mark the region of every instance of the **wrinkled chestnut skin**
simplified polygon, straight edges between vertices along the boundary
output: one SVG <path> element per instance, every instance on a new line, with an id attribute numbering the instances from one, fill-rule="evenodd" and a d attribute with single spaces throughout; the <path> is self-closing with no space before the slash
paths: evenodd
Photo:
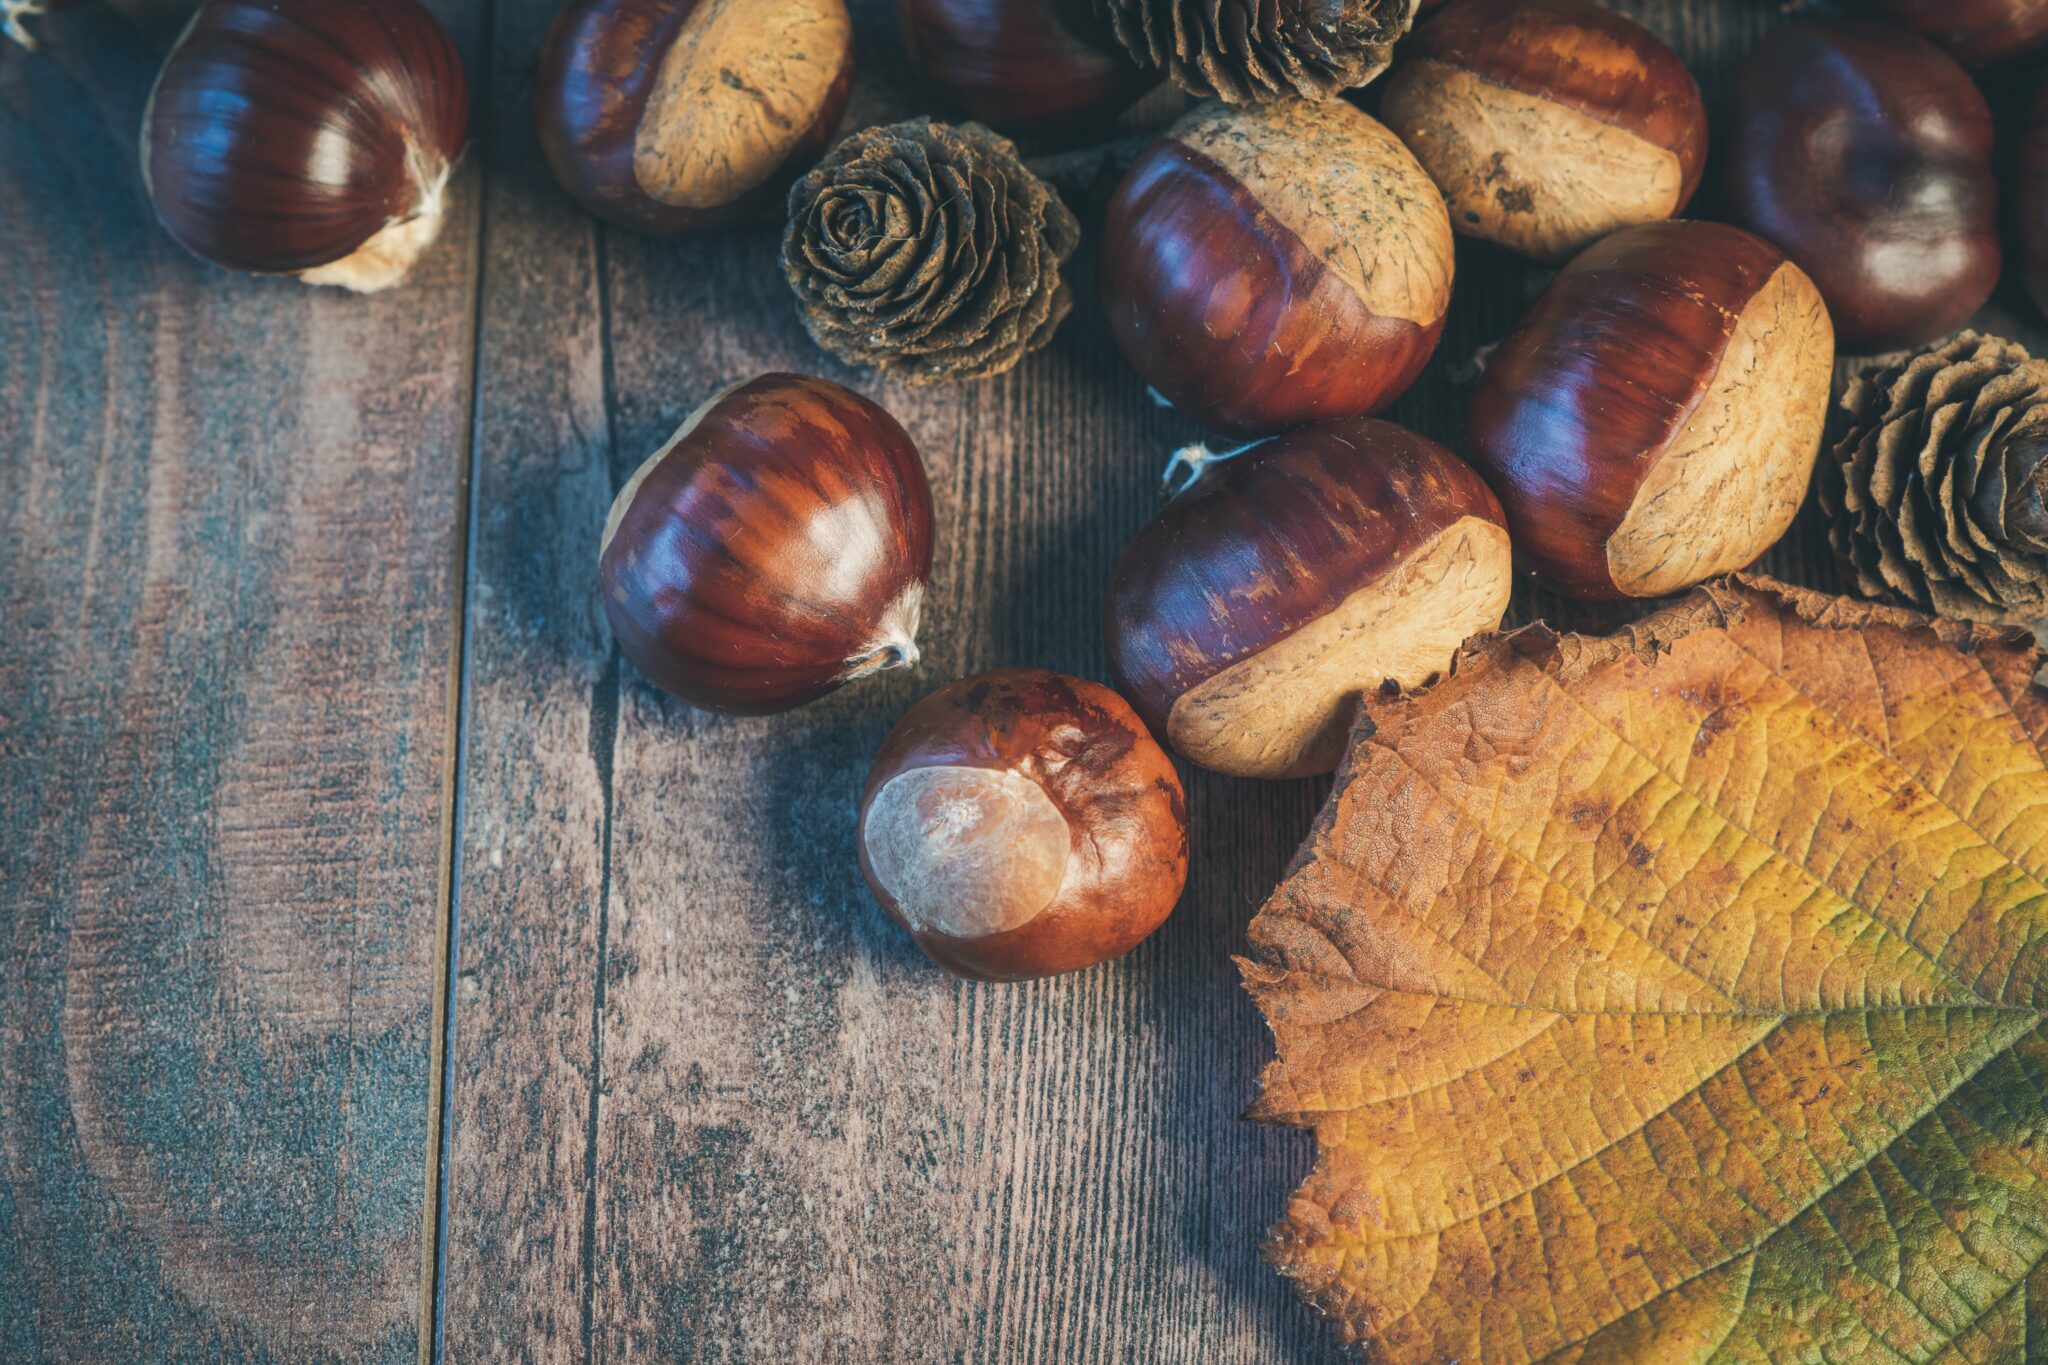
<path id="1" fill-rule="evenodd" d="M 534 124 L 555 179 L 588 210 L 607 221 L 643 233 L 663 235 L 725 228 L 778 204 L 793 178 L 828 146 L 850 98 L 854 67 L 851 43 L 838 56 L 839 70 L 814 117 L 795 137 L 777 172 L 730 201 L 714 205 L 666 203 L 647 192 L 635 168 L 635 143 L 666 56 L 695 11 L 718 0 L 567 0 L 554 22 L 540 56 L 534 96 Z M 746 81 L 746 73 L 732 72 L 727 81 Z M 728 0 L 740 4 L 763 4 L 766 0 Z"/>
<path id="2" fill-rule="evenodd" d="M 1114 681 L 1162 741 L 1171 744 L 1170 715 L 1183 696 L 1243 660 L 1261 654 L 1332 612 L 1352 594 L 1401 569 L 1439 534 L 1468 516 L 1505 528 L 1502 506 L 1480 476 L 1441 444 L 1387 421 L 1348 417 L 1296 429 L 1210 466 L 1131 539 L 1113 572 L 1105 612 L 1105 633 Z M 1243 775 L 1302 777 L 1335 769 L 1356 710 L 1356 697 L 1343 718 L 1303 762 L 1283 772 L 1229 769 Z M 1361 673 L 1352 680 L 1361 696 L 1385 677 Z M 1505 606 L 1507 583 L 1503 552 L 1500 601 Z M 1435 664 L 1446 665 L 1463 631 Z M 1499 625 L 1498 612 L 1477 630 Z"/>
<path id="3" fill-rule="evenodd" d="M 2048 0 L 1876 0 L 1876 8 L 1944 48 L 1962 64 L 1974 68 L 2001 62 L 2039 48 L 2048 38 Z"/>
<path id="4" fill-rule="evenodd" d="M 1158 928 L 1176 905 L 1185 883 L 1188 849 L 1185 797 L 1172 764 L 1125 700 L 1102 685 L 1041 669 L 1000 669 L 958 681 L 926 697 L 910 709 L 886 738 L 872 764 L 861 800 L 860 864 L 878 901 L 936 963 L 967 979 L 1015 981 L 1074 971 L 1124 955 Z M 876 795 L 893 777 L 927 767 L 981 768 L 1021 775 L 1041 788 L 1066 821 L 1072 848 L 1056 897 L 1030 920 L 1005 931 L 973 939 L 912 927 L 875 873 L 865 832 Z"/>
<path id="5" fill-rule="evenodd" d="M 1230 107 L 1199 106 L 1138 157 L 1118 187 L 1107 210 L 1101 262 L 1101 293 L 1110 328 L 1129 362 L 1161 397 L 1215 431 L 1234 436 L 1266 435 L 1315 420 L 1379 413 L 1409 387 L 1436 350 L 1448 305 L 1453 264 L 1449 216 L 1433 183 L 1398 138 L 1344 100 Z M 1292 189 L 1342 184 L 1337 169 L 1367 165 L 1378 173 L 1373 202 L 1295 215 L 1276 210 Z M 1378 251 L 1374 278 L 1428 279 L 1406 311 L 1380 308 L 1345 277 L 1344 267 Z M 1301 234 L 1311 219 L 1353 234 L 1356 240 L 1314 249 Z M 1218 159 L 1231 148 L 1242 148 L 1240 175 Z"/>
<path id="6" fill-rule="evenodd" d="M 1646 595 L 1616 581 L 1608 550 L 1656 466 L 1700 410 L 1748 308 L 1788 267 L 1785 256 L 1763 239 L 1725 224 L 1678 220 L 1626 228 L 1589 248 L 1560 271 L 1490 359 L 1468 409 L 1465 455 L 1501 498 L 1518 558 L 1560 592 L 1604 601 Z M 1811 348 L 1789 346 L 1790 327 L 1775 332 L 1801 367 L 1799 387 L 1782 385 L 1776 368 L 1733 392 L 1742 419 L 1775 420 L 1805 433 L 1803 461 L 1784 465 L 1783 521 L 1788 523 L 1804 491 L 1824 419 L 1833 354 L 1823 312 L 1809 280 L 1795 283 L 1819 320 Z M 1678 535 L 1703 544 L 1723 528 L 1702 507 L 1679 505 Z M 1767 540 L 1719 571 L 1739 569 L 1769 546 Z"/>
<path id="7" fill-rule="evenodd" d="M 145 125 L 142 151 L 148 189 L 159 220 L 193 254 L 233 269 L 273 273 L 300 272 L 342 260 L 417 206 L 418 186 L 407 148 L 415 142 L 444 168 L 459 159 L 467 135 L 468 97 L 461 63 L 447 30 L 414 0 L 213 0 L 202 9 L 161 68 Z"/>
<path id="8" fill-rule="evenodd" d="M 902 427 L 878 405 L 828 380 L 769 373 L 711 399 L 622 489 L 600 555 L 600 599 L 626 658 L 661 689 L 696 706 L 737 714 L 771 713 L 802 705 L 869 671 L 915 663 L 914 630 L 933 555 L 932 500 L 922 460 Z M 892 620 L 892 608 L 914 589 L 908 620 Z"/>
<path id="9" fill-rule="evenodd" d="M 1676 216 L 1694 196 L 1704 170 L 1708 139 L 1707 114 L 1697 85 L 1681 58 L 1645 28 L 1589 0 L 1456 0 L 1419 27 L 1402 49 L 1403 61 L 1383 92 L 1382 118 L 1409 143 L 1450 199 L 1454 228 L 1546 262 L 1555 263 L 1620 225 Z M 1445 69 L 1479 78 L 1480 90 L 1519 110 L 1525 97 L 1542 102 L 1542 124 L 1530 128 L 1439 87 Z M 1590 164 L 1581 119 L 1606 125 L 1611 143 L 1600 164 Z M 1612 214 L 1587 212 L 1596 195 Z M 1654 163 L 1656 176 L 1644 176 L 1645 163 Z"/>
<path id="10" fill-rule="evenodd" d="M 1986 102 L 1967 73 L 1939 49 L 1901 26 L 1865 21 L 1802 21 L 1759 43 L 1736 73 L 1729 126 L 1721 145 L 1728 217 L 1780 246 L 1819 285 L 1844 350 L 1878 352 L 1918 345 L 1962 326 L 1987 300 L 2000 274 L 1992 121 Z"/>
<path id="11" fill-rule="evenodd" d="M 1097 121 L 1114 117 L 1158 80 L 1135 65 L 1085 0 L 898 0 L 905 39 L 920 74 L 944 102 L 1005 134 L 1081 132 Z"/>

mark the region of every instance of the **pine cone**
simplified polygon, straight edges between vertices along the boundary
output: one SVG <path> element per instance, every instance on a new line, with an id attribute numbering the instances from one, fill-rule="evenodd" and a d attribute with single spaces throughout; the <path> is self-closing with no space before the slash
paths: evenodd
<path id="1" fill-rule="evenodd" d="M 1894 598 L 1940 614 L 1976 621 L 2027 624 L 2048 615 L 2048 362 L 2032 359 L 2020 345 L 2001 338 L 1966 331 L 1946 343 L 1850 382 L 1839 403 L 1833 458 L 1822 462 L 1818 502 L 1831 520 L 1830 540 L 1845 573 L 1866 596 Z"/>
<path id="2" fill-rule="evenodd" d="M 1072 294 L 1059 272 L 1080 241 L 1078 222 L 1056 193 L 1022 166 L 1011 143 L 976 123 L 956 127 L 921 119 L 865 130 L 845 139 L 791 190 L 783 253 L 785 271 L 812 337 L 827 351 L 917 384 L 998 375 L 1046 343 L 1072 307 Z"/>
<path id="3" fill-rule="evenodd" d="M 1193 94 L 1242 105 L 1289 97 L 1326 99 L 1345 89 L 1366 85 L 1386 68 L 1393 44 L 1411 28 L 1418 0 L 1096 0 L 1098 8 L 1112 23 L 1117 38 L 1141 67 L 1165 70 L 1178 85 Z"/>

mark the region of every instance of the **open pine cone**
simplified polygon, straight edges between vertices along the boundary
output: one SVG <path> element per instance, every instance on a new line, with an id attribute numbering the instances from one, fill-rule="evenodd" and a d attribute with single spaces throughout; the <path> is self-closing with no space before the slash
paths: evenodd
<path id="1" fill-rule="evenodd" d="M 1365 85 L 1386 68 L 1392 46 L 1412 25 L 1419 0 L 1096 0 L 1098 8 L 1111 21 L 1117 38 L 1141 67 L 1163 70 L 1182 88 L 1199 96 L 1214 96 L 1228 103 L 1255 103 L 1286 97 L 1326 99 L 1345 89 Z"/>
<path id="2" fill-rule="evenodd" d="M 1006 371 L 1047 342 L 1072 307 L 1072 294 L 1059 272 L 1080 241 L 1078 222 L 1056 193 L 1023 166 L 1011 143 L 976 123 L 956 127 L 919 119 L 858 132 L 843 141 L 791 189 L 783 253 L 785 271 L 812 336 L 825 350 L 916 384 L 984 377 Z"/>
<path id="3" fill-rule="evenodd" d="M 2021 346 L 2001 338 L 1966 331 L 1951 340 L 1850 382 L 1839 403 L 1832 458 L 1822 460 L 1818 502 L 1831 520 L 1830 540 L 1846 574 L 1866 596 L 1895 598 L 1941 614 L 1975 621 L 2031 624 L 2048 615 L 2048 362 L 2032 359 Z"/>

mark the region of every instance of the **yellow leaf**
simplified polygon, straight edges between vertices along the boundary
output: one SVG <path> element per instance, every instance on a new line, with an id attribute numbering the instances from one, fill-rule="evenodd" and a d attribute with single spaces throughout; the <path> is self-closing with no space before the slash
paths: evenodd
<path id="1" fill-rule="evenodd" d="M 1817 596 L 1758 578 L 1710 586 L 1612 640 L 1560 637 L 1538 627 L 1469 644 L 1451 678 L 1425 693 L 1377 704 L 1295 868 L 1254 920 L 1244 974 L 1278 1041 L 1253 1116 L 1314 1129 L 1320 1158 L 1269 1239 L 1268 1256 L 1339 1329 L 1386 1362 L 2011 1361 L 2033 1359 L 2048 1325 L 2048 764 L 2048 698 L 2031 683 L 2039 658 L 2025 638 Z"/>

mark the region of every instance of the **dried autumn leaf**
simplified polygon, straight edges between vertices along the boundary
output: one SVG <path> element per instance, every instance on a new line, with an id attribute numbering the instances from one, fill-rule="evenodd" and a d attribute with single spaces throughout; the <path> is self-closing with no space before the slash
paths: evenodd
<path id="1" fill-rule="evenodd" d="M 2030 685 L 2038 658 L 2021 636 L 1821 597 L 1758 579 L 1709 587 L 1615 639 L 1560 638 L 1538 628 L 1469 645 L 1453 677 L 1425 694 L 1378 705 L 1293 871 L 1255 920 L 1245 975 L 1278 1040 L 1255 1116 L 1314 1128 L 1320 1159 L 1270 1238 L 1268 1255 L 1354 1341 L 1385 1361 L 2035 1361 L 2048 1345 L 2048 1061 L 2042 1010 L 2048 987 L 2048 697 Z"/>

